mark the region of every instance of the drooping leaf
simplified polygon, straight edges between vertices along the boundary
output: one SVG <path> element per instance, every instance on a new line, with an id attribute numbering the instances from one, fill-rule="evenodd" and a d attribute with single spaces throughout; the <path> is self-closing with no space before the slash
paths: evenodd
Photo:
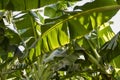
<path id="1" fill-rule="evenodd" d="M 120 41 L 119 37 L 120 38 L 119 34 L 120 34 L 120 33 L 119 33 L 115 35 L 110 41 L 106 42 L 105 46 L 104 44 L 103 47 L 101 49 L 100 55 L 101 54 L 104 62 L 105 59 L 106 62 L 110 62 L 111 61 L 115 58 L 120 55 L 119 51 L 120 47 L 119 43 L 120 45 L 119 41 L 120 43 L 119 39 Z"/>
<path id="2" fill-rule="evenodd" d="M 50 35 L 52 35 L 51 37 L 57 34 L 57 30 L 56 32 L 57 28 L 58 28 L 64 24 L 64 23 L 68 22 L 66 26 L 65 24 L 65 26 L 67 30 L 67 31 L 64 32 L 67 33 L 67 37 L 71 39 L 81 38 L 82 37 L 90 32 L 95 29 L 96 31 L 100 26 L 101 25 L 105 22 L 101 19 L 99 20 L 99 18 L 103 18 L 101 17 L 105 18 L 106 16 L 99 15 L 95 15 L 102 12 L 99 12 L 105 7 L 100 7 L 102 8 L 97 9 L 99 8 L 90 10 L 84 12 L 84 11 L 80 13 L 79 12 L 75 14 L 70 16 L 67 18 L 63 20 L 61 19 L 62 20 L 54 25 L 54 23 L 52 27 L 52 24 L 50 28 L 49 26 L 49 28 L 44 34 L 43 32 L 42 38 L 44 42 L 41 42 L 46 44 L 43 44 L 42 45 L 43 50 L 42 48 L 43 51 L 45 46 L 46 45 L 46 48 L 45 49 L 49 51 L 49 50 L 57 48 L 58 45 L 59 46 L 57 42 L 58 42 L 59 39 L 58 38 L 54 38 L 54 39 L 54 42 L 51 42 L 52 41 L 53 41 L 51 38 L 50 39 Z M 111 11 L 109 10 L 114 8 L 111 8 L 112 6 L 111 7 L 108 6 L 104 9 L 107 9 L 104 11 L 108 11 L 106 12 Z M 54 45 L 55 46 L 57 47 L 52 48 L 51 49 L 51 45 L 53 47 L 53 44 L 55 41 L 56 40 L 57 40 L 56 45 Z M 96 16 L 91 19 L 91 16 L 95 16 L 94 15 Z M 99 21 L 98 22 L 93 22 L 95 21 L 97 20 Z M 109 17 L 109 19 L 107 18 L 108 21 L 111 17 Z M 114 13 L 110 14 L 113 15 L 113 14 Z M 120 6 L 115 6 L 118 7 Z M 49 43 L 44 43 L 47 42 Z M 98 16 L 98 19 L 97 18 Z M 98 24 L 99 23 L 99 26 Z"/>
<path id="3" fill-rule="evenodd" d="M 41 49 L 42 47 L 41 51 L 42 49 L 44 53 L 44 51 L 47 52 L 54 49 L 66 44 L 69 43 L 69 38 L 67 30 L 68 30 L 66 25 L 68 24 L 61 24 L 57 26 L 59 26 L 59 27 L 54 29 L 54 30 L 49 32 L 49 34 L 48 36 L 46 32 L 46 35 L 44 32 L 44 37 L 42 37 L 42 44 L 41 47 L 42 45 Z"/>

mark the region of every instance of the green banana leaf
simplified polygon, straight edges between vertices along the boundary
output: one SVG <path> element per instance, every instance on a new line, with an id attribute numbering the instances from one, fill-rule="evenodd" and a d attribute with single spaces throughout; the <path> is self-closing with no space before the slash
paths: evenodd
<path id="1" fill-rule="evenodd" d="M 0 9 L 12 10 L 16 11 L 21 10 L 27 10 L 39 8 L 43 6 L 55 3 L 59 1 L 65 1 L 63 0 L 33 0 L 35 1 L 31 0 L 18 0 L 20 1 L 16 0 L 0 0 Z M 77 0 L 69 0 L 72 1 L 79 1 Z"/>
<path id="2" fill-rule="evenodd" d="M 42 38 L 41 36 L 43 42 L 42 43 L 42 49 L 40 50 L 45 50 L 47 51 L 57 48 L 56 46 L 58 45 L 59 46 L 58 41 L 61 41 L 58 39 L 66 39 L 63 41 L 67 40 L 65 44 L 64 42 L 63 45 L 64 45 L 70 42 L 68 41 L 71 40 L 84 37 L 85 35 L 90 33 L 90 32 L 94 30 L 98 31 L 97 37 L 98 35 L 98 34 L 102 37 L 101 35 L 102 35 L 101 33 L 99 34 L 99 30 L 98 29 L 104 28 L 100 26 L 104 23 L 106 22 L 104 21 L 108 21 L 111 17 L 112 14 L 112 16 L 116 13 L 111 12 L 111 10 L 110 10 L 106 8 L 106 9 L 104 12 L 104 13 L 103 12 L 99 12 L 99 10 L 104 9 L 102 8 L 104 7 L 100 8 L 96 10 L 96 8 L 94 9 L 89 10 L 84 12 L 84 11 L 79 13 L 79 12 L 75 14 L 70 16 L 67 18 L 63 20 L 62 20 L 49 28 L 48 29 L 47 31 L 42 34 Z M 58 32 L 57 29 L 61 28 L 59 27 L 64 27 L 64 30 L 62 28 L 61 31 L 64 31 L 66 37 L 67 38 L 65 38 L 61 36 L 62 37 L 58 38 L 57 37 L 58 36 L 59 37 L 59 34 L 56 32 Z M 57 36 L 53 38 L 51 40 L 50 36 L 53 37 L 51 36 Z M 106 11 L 106 13 L 110 12 L 109 13 L 110 15 L 107 14 L 107 15 L 105 13 L 104 15 L 105 12 Z M 110 31 L 111 33 L 109 34 L 114 34 L 114 33 Z M 104 43 L 106 42 L 102 42 L 102 44 Z M 114 35 L 110 36 L 113 37 L 113 36 Z M 108 36 L 110 35 L 105 35 Z M 116 12 L 116 10 L 114 11 Z M 54 43 L 55 41 L 55 45 Z M 107 17 L 107 20 L 106 18 Z"/>

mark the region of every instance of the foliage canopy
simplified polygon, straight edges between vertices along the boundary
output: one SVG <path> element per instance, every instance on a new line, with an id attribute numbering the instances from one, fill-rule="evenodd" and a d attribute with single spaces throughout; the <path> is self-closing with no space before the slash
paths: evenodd
<path id="1" fill-rule="evenodd" d="M 9 79 L 16 80 L 61 80 L 91 80 L 95 79 L 96 80 L 119 80 L 120 76 L 120 65 L 119 61 L 120 57 L 119 53 L 120 47 L 120 33 L 114 34 L 110 26 L 111 24 L 110 20 L 117 12 L 120 8 L 119 4 L 120 0 L 96 0 L 80 5 L 80 1 L 81 2 L 86 0 L 78 1 L 80 0 L 18 0 L 0 0 L 0 80 L 5 80 Z M 70 11 L 69 8 L 73 8 Z M 79 3 L 79 5 L 76 4 Z"/>

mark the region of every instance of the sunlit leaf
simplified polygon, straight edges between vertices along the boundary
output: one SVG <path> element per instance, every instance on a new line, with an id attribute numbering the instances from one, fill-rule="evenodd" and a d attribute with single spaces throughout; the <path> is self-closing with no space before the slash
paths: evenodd
<path id="1" fill-rule="evenodd" d="M 110 62 L 111 61 L 116 57 L 119 56 L 119 52 L 118 51 L 120 48 L 119 43 L 120 45 L 119 41 L 119 37 L 120 39 L 119 34 L 119 33 L 113 37 L 110 41 L 106 42 L 106 43 L 102 48 L 101 52 L 100 52 L 103 57 L 103 61 L 104 59 L 108 59 L 106 61 Z M 114 55 L 113 56 L 113 54 L 114 54 Z"/>

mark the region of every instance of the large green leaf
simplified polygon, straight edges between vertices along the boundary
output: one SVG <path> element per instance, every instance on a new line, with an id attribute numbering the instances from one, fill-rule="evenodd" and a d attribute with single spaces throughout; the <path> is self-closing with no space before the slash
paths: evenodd
<path id="1" fill-rule="evenodd" d="M 92 26 L 91 22 L 92 24 L 92 22 L 89 17 L 89 15 L 84 15 L 86 16 L 78 16 L 70 20 L 69 21 L 68 23 L 69 27 L 70 37 L 71 39 L 75 39 L 75 38 L 79 37 L 79 38 L 84 36 L 84 35 L 88 33 L 92 30 L 93 30 Z"/>
<path id="2" fill-rule="evenodd" d="M 102 26 L 100 26 L 98 34 L 99 43 L 100 47 L 104 44 L 106 44 L 104 43 L 112 39 L 113 37 L 114 36 L 115 36 L 114 32 L 113 32 L 109 23 L 107 23 L 103 24 Z"/>
<path id="3" fill-rule="evenodd" d="M 106 43 L 102 48 L 100 53 L 101 53 L 103 60 L 103 61 L 110 62 L 111 61 L 116 57 L 120 55 L 119 51 L 120 49 L 120 40 L 119 42 L 120 38 L 120 33 L 116 34 L 110 41 L 106 42 Z"/>
<path id="4" fill-rule="evenodd" d="M 13 10 L 18 10 L 16 11 L 21 10 L 27 10 L 39 8 L 42 6 L 44 6 L 50 4 L 55 3 L 59 1 L 65 1 L 63 0 L 33 0 L 35 1 L 31 0 L 19 0 L 21 1 L 15 0 L 0 0 L 0 9 Z M 78 1 L 76 0 L 70 0 L 73 1 Z"/>
<path id="5" fill-rule="evenodd" d="M 108 5 L 106 6 L 112 5 L 116 5 L 117 4 L 116 1 L 112 0 L 105 0 L 107 1 L 101 0 L 94 0 L 93 2 L 89 2 L 81 6 L 76 6 L 75 9 L 79 9 L 86 10 L 92 9 L 98 7 L 105 6 Z"/>
<path id="6" fill-rule="evenodd" d="M 105 12 L 105 11 L 108 12 L 112 12 L 110 11 L 115 9 L 115 6 L 107 6 L 105 7 L 97 8 L 86 11 L 84 11 L 79 13 L 79 12 L 73 15 L 72 15 L 65 19 L 64 20 L 60 19 L 61 21 L 56 23 L 55 25 L 51 25 L 51 27 L 47 28 L 49 29 L 45 31 L 42 35 L 42 50 L 46 50 L 46 52 L 50 50 L 54 49 L 60 46 L 59 43 L 61 43 L 59 39 L 65 39 L 68 41 L 64 41 L 66 40 L 63 41 L 67 43 L 62 43 L 62 45 L 66 44 L 70 41 L 67 39 L 73 39 L 80 38 L 84 36 L 93 30 L 97 30 L 100 26 L 101 25 L 104 23 L 104 20 L 101 19 L 105 19 L 107 21 L 112 17 L 107 15 L 102 16 L 103 14 L 103 13 L 99 12 L 103 9 L 104 9 L 104 14 Z M 59 36 L 57 29 L 59 29 L 61 27 L 64 27 L 64 29 L 62 28 L 61 29 L 59 32 L 64 32 L 65 34 L 64 33 L 60 38 L 57 38 L 57 36 Z M 111 15 L 113 15 L 116 13 L 111 13 Z M 61 37 L 65 35 L 66 37 L 67 38 L 63 37 Z M 97 14 L 101 14 L 102 15 L 97 15 Z M 116 8 L 118 7 L 120 6 L 116 6 Z M 107 18 L 107 19 L 104 18 L 108 17 Z M 96 22 L 97 20 L 98 22 Z M 54 39 L 53 37 L 54 35 Z M 92 17 L 93 16 L 95 17 Z M 99 26 L 98 24 L 99 23 Z"/>
<path id="7" fill-rule="evenodd" d="M 96 30 L 98 31 L 94 30 L 90 32 L 91 33 L 84 35 L 86 36 L 82 38 L 77 40 L 81 46 L 88 50 L 89 50 L 92 48 L 88 45 L 86 44 L 89 44 L 89 41 L 94 47 L 94 48 L 98 50 L 99 52 L 100 47 L 104 45 L 105 43 L 106 42 L 110 40 L 111 40 L 111 37 L 112 39 L 114 35 L 115 35 L 108 23 L 106 23 L 102 25 Z"/>
<path id="8" fill-rule="evenodd" d="M 23 40 L 23 43 L 28 44 L 26 45 L 30 47 L 34 41 L 36 36 L 34 35 L 36 35 L 35 30 L 36 32 L 36 26 L 34 22 L 33 23 L 34 19 L 34 17 L 33 19 L 30 12 L 23 13 L 25 12 L 22 13 L 22 12 L 18 14 L 22 16 L 17 16 L 17 13 L 15 17 L 14 15 L 14 19 L 16 27 L 21 39 Z"/>
<path id="9" fill-rule="evenodd" d="M 41 49 L 43 53 L 46 52 L 47 52 L 54 49 L 66 44 L 69 43 L 69 37 L 68 33 L 67 24 L 62 24 L 58 25 L 58 27 L 51 31 L 51 29 L 48 35 L 48 33 L 44 33 L 42 37 L 42 43 L 41 48 L 43 49 Z"/>
<path id="10" fill-rule="evenodd" d="M 116 4 L 116 2 L 112 0 L 108 3 L 103 3 L 105 2 L 103 1 L 101 2 L 100 0 L 96 0 L 95 2 L 92 2 L 84 5 L 83 8 L 85 8 L 85 12 L 84 10 L 79 12 L 77 12 L 74 14 L 70 14 L 70 16 L 68 16 L 68 18 L 57 20 L 56 21 L 54 24 L 48 26 L 46 25 L 41 28 L 42 30 L 41 44 L 42 44 L 41 50 L 46 51 L 44 52 L 49 52 L 49 51 L 54 49 L 60 46 L 61 41 L 58 39 L 64 39 L 68 40 L 68 41 L 64 41 L 66 40 L 63 41 L 67 43 L 62 43 L 62 45 L 69 43 L 68 39 L 73 40 L 71 39 L 81 38 L 85 36 L 87 34 L 93 30 L 97 31 L 98 32 L 98 30 L 102 24 L 108 21 L 116 12 L 117 6 L 118 8 L 120 7 L 116 5 L 115 6 L 114 6 L 114 4 Z M 56 8 L 52 6 L 50 7 L 46 7 L 45 14 L 49 16 L 50 17 L 54 17 L 53 15 L 56 11 Z M 66 37 L 67 38 L 62 37 L 58 38 L 57 36 L 59 36 L 57 29 L 59 29 L 62 25 L 63 27 L 63 24 L 66 30 L 63 30 L 63 29 L 58 32 L 64 31 L 62 32 L 67 33 L 63 35 L 63 36 L 65 35 Z M 100 2 L 105 4 L 104 5 L 102 4 L 98 6 L 94 6 L 93 9 L 89 7 L 85 7 L 89 5 L 88 4 L 96 5 L 96 2 L 98 3 Z M 51 13 L 53 12 L 52 16 L 51 14 L 48 14 L 50 10 Z M 113 6 L 108 6 L 112 4 Z M 48 13 L 47 12 L 47 10 L 49 10 Z M 104 43 L 106 42 L 102 42 L 102 44 Z M 99 33 L 97 33 L 98 36 Z M 102 35 L 101 32 L 100 34 Z M 116 10 L 115 7 L 116 6 Z M 53 22 L 52 20 L 51 22 Z M 103 7 L 104 6 L 106 7 Z M 49 22 L 50 24 L 50 21 Z M 59 21 L 61 22 L 58 22 Z"/>

